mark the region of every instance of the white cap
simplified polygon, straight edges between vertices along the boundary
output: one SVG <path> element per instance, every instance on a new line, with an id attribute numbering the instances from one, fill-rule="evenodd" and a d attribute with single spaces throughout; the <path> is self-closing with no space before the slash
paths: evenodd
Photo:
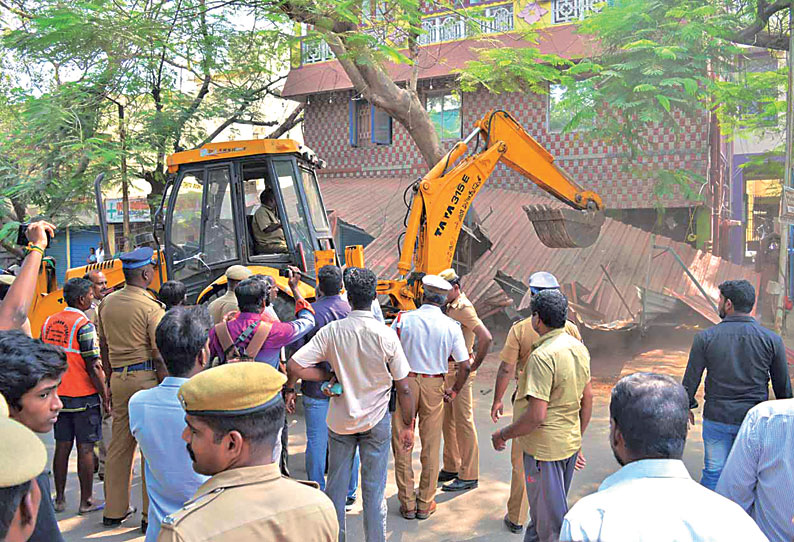
<path id="1" fill-rule="evenodd" d="M 532 274 L 529 279 L 529 288 L 539 288 L 544 289 L 559 288 L 560 286 L 555 276 L 548 272 L 541 271 Z"/>
<path id="2" fill-rule="evenodd" d="M 422 283 L 425 288 L 440 293 L 447 293 L 452 290 L 452 285 L 446 280 L 436 275 L 425 275 L 422 279 Z"/>

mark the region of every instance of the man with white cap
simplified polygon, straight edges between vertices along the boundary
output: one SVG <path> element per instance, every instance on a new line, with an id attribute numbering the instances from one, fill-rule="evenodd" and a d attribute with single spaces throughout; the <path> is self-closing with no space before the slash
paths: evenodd
<path id="1" fill-rule="evenodd" d="M 446 314 L 460 323 L 472 363 L 471 373 L 455 402 L 444 404 L 443 433 L 444 438 L 443 467 L 439 475 L 439 482 L 451 482 L 441 487 L 444 492 L 472 490 L 478 486 L 479 468 L 479 448 L 473 412 L 473 382 L 477 370 L 483 362 L 492 342 L 492 337 L 488 329 L 479 318 L 474 306 L 461 289 L 460 278 L 454 269 L 450 268 L 441 272 L 439 276 L 449 282 L 452 288 L 447 297 Z M 457 377 L 456 364 L 450 362 L 446 382 L 446 386 L 452 386 Z M 477 343 L 476 355 L 474 352 L 475 339 Z"/>
<path id="2" fill-rule="evenodd" d="M 443 417 L 443 401 L 451 402 L 463 388 L 471 370 L 468 351 L 460 325 L 441 311 L 452 288 L 449 282 L 436 275 L 425 275 L 422 280 L 424 290 L 423 303 L 419 309 L 400 313 L 392 325 L 399 337 L 411 369 L 408 380 L 414 402 L 414 409 L 419 419 L 419 435 L 421 442 L 421 458 L 422 470 L 418 490 L 415 490 L 414 477 L 411 461 L 412 449 L 406 451 L 400 445 L 400 432 L 406 428 L 399 403 L 394 414 L 392 424 L 392 448 L 395 459 L 395 472 L 401 515 L 406 519 L 426 519 L 436 511 L 435 495 L 439 469 L 439 456 Z M 444 381 L 450 359 L 457 364 L 457 379 L 450 388 L 445 388 Z"/>
<path id="3" fill-rule="evenodd" d="M 249 269 L 241 265 L 232 265 L 226 270 L 225 275 L 227 282 L 227 289 L 224 295 L 212 301 L 209 306 L 209 312 L 214 324 L 220 323 L 225 315 L 231 312 L 238 310 L 238 303 L 234 291 L 239 282 L 250 277 L 252 273 Z"/>
<path id="4" fill-rule="evenodd" d="M 501 362 L 497 375 L 491 412 L 492 419 L 496 424 L 503 412 L 503 398 L 511 379 L 517 380 L 523 370 L 539 336 L 532 326 L 530 317 L 517 322 L 511 327 L 500 355 Z M 511 459 L 512 467 L 511 488 L 504 522 L 510 532 L 521 533 L 528 514 L 528 504 L 524 477 L 523 458 L 521 448 L 517 441 L 512 441 L 511 446 Z M 535 295 L 540 291 L 552 289 L 558 290 L 560 286 L 555 276 L 547 272 L 541 271 L 532 274 L 529 279 L 530 295 Z M 573 322 L 566 320 L 565 332 L 582 341 L 579 331 Z M 516 399 L 514 393 L 512 403 Z"/>

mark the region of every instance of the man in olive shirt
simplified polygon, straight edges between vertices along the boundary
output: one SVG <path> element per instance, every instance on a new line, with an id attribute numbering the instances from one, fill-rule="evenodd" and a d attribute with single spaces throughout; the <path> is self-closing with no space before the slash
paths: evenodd
<path id="1" fill-rule="evenodd" d="M 287 247 L 282 224 L 279 220 L 275 196 L 272 190 L 266 189 L 260 195 L 260 201 L 261 205 L 256 211 L 253 217 L 252 228 L 256 254 L 279 253 L 283 253 L 287 251 Z"/>
<path id="2" fill-rule="evenodd" d="M 443 455 L 443 467 L 439 474 L 439 482 L 451 482 L 441 487 L 444 492 L 471 490 L 478 486 L 479 468 L 479 448 L 473 412 L 473 383 L 477 370 L 485 358 L 492 342 L 492 337 L 488 329 L 479 318 L 474 306 L 461 290 L 460 279 L 454 269 L 450 268 L 438 274 L 453 286 L 447 297 L 446 315 L 460 323 L 469 356 L 473 357 L 475 338 L 477 339 L 477 352 L 471 365 L 471 373 L 454 402 L 444 404 L 443 431 L 444 442 Z M 445 386 L 451 389 L 457 377 L 457 363 L 449 362 L 449 371 L 445 378 Z"/>
<path id="3" fill-rule="evenodd" d="M 539 336 L 532 326 L 531 318 L 526 318 L 516 323 L 511 327 L 500 355 L 501 362 L 497 375 L 491 414 L 492 419 L 496 424 L 503 412 L 503 397 L 511 380 L 515 377 L 516 383 L 523 370 Z M 508 529 L 515 534 L 520 533 L 527 518 L 528 509 L 523 462 L 523 453 L 519 443 L 514 440 L 511 444 L 511 462 L 512 468 L 511 485 L 504 522 Z M 552 289 L 559 290 L 559 283 L 551 273 L 541 271 L 532 274 L 529 279 L 530 295 L 535 295 L 541 291 Z M 565 332 L 579 340 L 582 340 L 577 326 L 568 319 L 565 324 Z M 513 420 L 518 419 L 514 410 Z M 514 403 L 515 394 L 512 399 Z"/>
<path id="4" fill-rule="evenodd" d="M 491 435 L 495 450 L 505 450 L 507 440 L 518 438 L 522 449 L 531 521 L 523 538 L 527 542 L 556 542 L 567 510 L 567 495 L 575 466 L 583 466 L 577 459 L 580 455 L 582 436 L 589 422 L 592 410 L 592 391 L 590 381 L 590 356 L 583 344 L 565 332 L 568 301 L 560 291 L 548 290 L 534 295 L 531 300 L 532 326 L 540 337 L 519 379 L 514 417 L 516 421 Z"/>
<path id="5" fill-rule="evenodd" d="M 152 248 L 143 247 L 121 255 L 126 284 L 124 288 L 107 296 L 99 307 L 97 325 L 105 373 L 109 378 L 112 401 L 112 436 L 107 454 L 104 485 L 106 504 L 103 521 L 105 526 L 116 526 L 133 514 L 135 509 L 129 506 L 133 459 L 137 444 L 129 428 L 128 401 L 137 391 L 154 387 L 167 375 L 156 346 L 155 335 L 157 326 L 164 313 L 164 308 L 147 290 L 154 277 L 156 262 Z M 142 466 L 142 529 L 144 533 L 147 526 L 148 500 Z"/>
<path id="6" fill-rule="evenodd" d="M 212 301 L 209 306 L 209 312 L 214 325 L 220 323 L 228 313 L 238 310 L 238 304 L 235 292 L 236 287 L 241 281 L 250 277 L 252 273 L 249 269 L 241 265 L 233 265 L 226 269 L 225 275 L 227 282 L 227 289 L 226 294 Z"/>
<path id="7" fill-rule="evenodd" d="M 274 451 L 285 414 L 285 405 L 280 392 L 287 378 L 267 363 L 240 362 L 223 365 L 200 372 L 181 386 L 178 396 L 186 414 L 185 419 L 187 426 L 182 434 L 189 455 L 196 473 L 212 476 L 181 509 L 163 519 L 158 542 L 256 542 L 265 541 L 336 542 L 339 530 L 334 505 L 312 482 L 313 487 L 282 477 Z"/>

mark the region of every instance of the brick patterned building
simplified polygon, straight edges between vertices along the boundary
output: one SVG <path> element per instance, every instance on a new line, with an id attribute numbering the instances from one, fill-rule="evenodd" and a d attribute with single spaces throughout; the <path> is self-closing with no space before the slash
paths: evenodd
<path id="1" fill-rule="evenodd" d="M 645 173 L 659 163 L 670 169 L 687 169 L 706 177 L 708 162 L 708 123 L 705 117 L 685 120 L 683 132 L 676 135 L 663 128 L 654 129 L 650 139 L 656 147 L 636 164 L 629 161 L 626 149 L 596 141 L 588 141 L 583 133 L 561 134 L 554 110 L 554 94 L 513 93 L 493 94 L 484 89 L 468 93 L 456 93 L 453 70 L 478 57 L 475 48 L 483 46 L 484 42 L 465 35 L 465 28 L 455 26 L 455 15 L 432 13 L 425 21 L 426 33 L 420 59 L 419 86 L 426 105 L 439 120 L 438 129 L 454 136 L 443 140 L 447 145 L 470 132 L 474 122 L 491 109 L 504 109 L 514 116 L 582 186 L 600 193 L 611 215 L 633 225 L 649 229 L 656 223 L 659 200 L 654 196 L 655 179 Z M 403 127 L 361 100 L 341 67 L 322 43 L 304 41 L 299 59 L 294 59 L 282 95 L 305 103 L 304 142 L 329 163 L 327 169 L 321 171 L 321 179 L 366 178 L 371 180 L 421 177 L 428 169 L 416 147 Z M 587 0 L 555 0 L 537 3 L 518 0 L 511 2 L 465 0 L 468 6 L 494 14 L 494 23 L 485 30 L 504 46 L 519 47 L 529 46 L 517 32 L 532 23 L 545 25 L 539 46 L 542 53 L 562 53 L 573 58 L 591 54 L 593 46 L 575 33 L 571 21 L 583 16 L 597 4 Z M 666 210 L 662 233 L 680 241 L 708 221 L 693 219 L 694 204 L 677 192 L 661 201 Z M 521 191 L 538 190 L 529 181 L 500 163 L 486 186 Z M 396 81 L 407 80 L 411 68 L 402 64 L 387 67 Z M 447 115 L 445 95 L 450 97 L 454 110 Z"/>

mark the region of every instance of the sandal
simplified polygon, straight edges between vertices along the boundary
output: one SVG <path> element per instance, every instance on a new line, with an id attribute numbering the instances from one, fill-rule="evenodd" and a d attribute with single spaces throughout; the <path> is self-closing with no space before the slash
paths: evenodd
<path id="1" fill-rule="evenodd" d="M 103 510 L 105 507 L 105 501 L 94 501 L 86 508 L 81 507 L 78 512 L 78 515 L 82 515 L 97 511 Z"/>

